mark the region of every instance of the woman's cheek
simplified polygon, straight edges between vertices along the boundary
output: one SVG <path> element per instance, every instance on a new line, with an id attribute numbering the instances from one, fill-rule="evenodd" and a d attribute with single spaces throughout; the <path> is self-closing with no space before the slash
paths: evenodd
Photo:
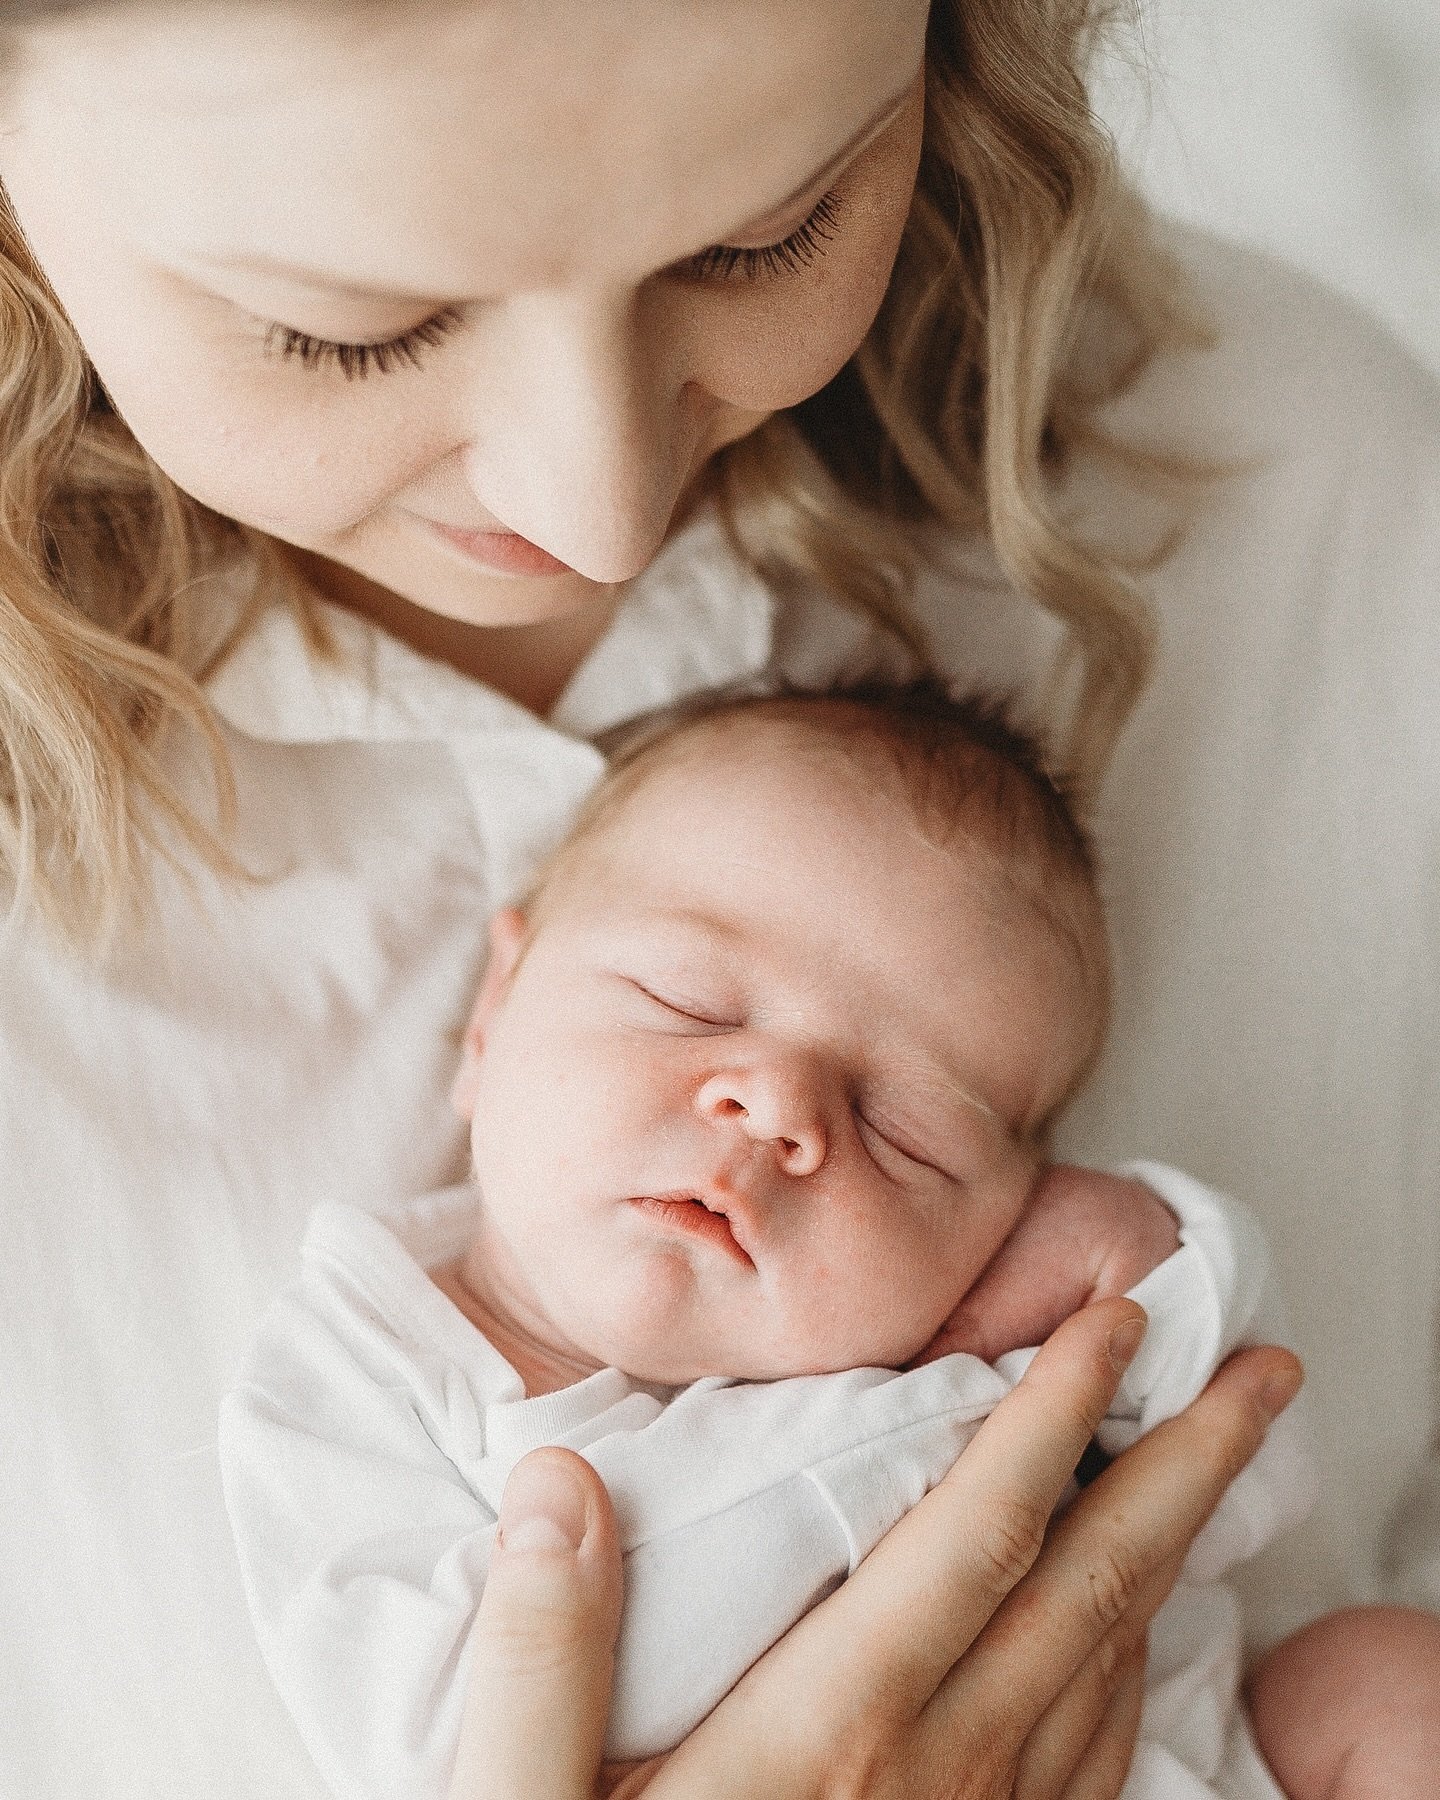
<path id="1" fill-rule="evenodd" d="M 720 401 L 745 410 L 766 413 L 794 406 L 811 397 L 837 374 L 861 344 L 882 303 L 899 238 L 887 246 L 846 245 L 845 255 L 826 259 L 799 275 L 779 276 L 737 296 L 707 296 L 697 307 L 695 381 Z"/>
<path id="2" fill-rule="evenodd" d="M 56 217 L 54 205 L 38 208 L 38 257 L 111 402 L 143 448 L 179 487 L 212 509 L 268 531 L 284 525 L 317 535 L 335 531 L 370 509 L 390 478 L 370 439 L 370 427 L 354 431 L 354 414 L 296 390 L 294 372 L 275 370 L 257 338 L 203 309 L 213 305 L 182 296 L 164 276 L 137 265 L 126 245 L 108 240 L 100 223 L 94 241 L 84 247 Z M 341 454 L 348 437 L 352 454 Z"/>
<path id="3" fill-rule="evenodd" d="M 47 270 L 113 405 L 147 453 L 182 490 L 219 513 L 300 544 L 316 547 L 350 530 L 443 453 L 440 417 L 420 418 L 393 385 L 384 396 L 371 384 L 279 362 L 263 347 L 263 331 L 214 314 L 216 303 L 191 299 L 118 257 L 110 265 L 109 291 L 84 271 L 62 266 Z"/>
<path id="4" fill-rule="evenodd" d="M 904 121 L 906 129 L 876 146 L 840 191 L 841 213 L 836 232 L 806 268 L 753 282 L 718 283 L 693 302 L 692 328 L 697 382 L 723 402 L 760 413 L 801 404 L 832 379 L 861 345 L 883 303 L 909 213 L 920 155 L 924 108 L 917 102 Z"/>
<path id="5" fill-rule="evenodd" d="M 419 442 L 402 407 L 382 408 L 375 393 L 354 382 L 339 390 L 328 372 L 276 366 L 257 345 L 224 355 L 179 352 L 162 382 L 148 380 L 145 368 L 101 373 L 115 404 L 142 445 L 177 486 L 215 511 L 304 547 L 322 548 L 366 519 L 442 454 L 442 446 Z M 253 357 L 255 367 L 237 367 L 238 354 Z"/>

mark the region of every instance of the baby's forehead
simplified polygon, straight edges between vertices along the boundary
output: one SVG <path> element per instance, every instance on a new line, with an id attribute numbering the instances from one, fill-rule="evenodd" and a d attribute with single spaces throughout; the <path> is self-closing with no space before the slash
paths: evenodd
<path id="1" fill-rule="evenodd" d="M 941 803 L 948 794 L 872 748 L 857 754 L 837 731 L 810 729 L 806 719 L 727 717 L 662 738 L 607 777 L 531 901 L 530 928 L 540 938 L 562 927 L 547 966 L 581 976 L 613 959 L 677 981 L 687 993 L 745 995 L 751 1016 L 805 1018 L 807 1030 L 885 1059 L 887 1070 L 911 1069 L 906 1088 L 918 1099 L 926 1068 L 950 1068 L 969 1094 L 990 1094 L 997 1130 L 1030 1139 L 1079 1084 L 1099 1047 L 1108 1008 L 1108 968 L 1098 904 L 1088 883 L 1047 872 L 1044 851 L 983 821 L 994 808 L 981 794 L 972 818 Z"/>
<path id="2" fill-rule="evenodd" d="M 842 720 L 822 715 L 817 702 L 813 717 L 758 711 L 710 716 L 663 733 L 625 756 L 605 774 L 555 862 L 571 871 L 605 858 L 621 847 L 643 850 L 643 867 L 662 868 L 669 853 L 682 854 L 701 824 L 722 830 L 730 816 L 738 829 L 768 813 L 783 818 L 802 810 L 812 830 L 822 823 L 838 833 L 874 831 L 875 796 L 882 788 L 901 810 L 897 817 L 920 828 L 926 822 L 896 767 L 871 742 L 847 741 Z M 968 852 L 958 838 L 951 847 L 958 856 Z"/>
<path id="3" fill-rule="evenodd" d="M 994 916 L 1063 936 L 1089 961 L 1104 961 L 1099 900 L 1082 837 L 1066 816 L 1057 824 L 1030 790 L 1026 773 L 1008 767 L 983 746 L 938 754 L 877 727 L 873 715 L 841 698 L 743 706 L 683 722 L 627 748 L 602 781 L 552 866 L 552 875 L 569 878 L 622 858 L 630 885 L 648 888 L 673 865 L 702 849 L 742 853 L 749 834 L 762 834 L 772 853 L 789 850 L 792 878 L 827 880 L 825 866 L 806 866 L 805 857 L 819 842 L 875 846 L 889 870 L 956 892 Z M 686 875 L 706 874 L 687 861 Z"/>
<path id="4" fill-rule="evenodd" d="M 934 865 L 937 849 L 993 890 L 992 903 L 1025 887 L 1044 891 L 1068 861 L 1076 874 L 1088 878 L 1083 858 L 1041 818 L 1021 776 L 978 747 L 938 754 L 878 725 L 872 713 L 839 697 L 743 706 L 683 723 L 628 748 L 606 774 L 570 836 L 569 849 L 574 859 L 598 853 L 619 838 L 642 839 L 657 857 L 690 816 L 711 821 L 728 811 L 753 818 L 761 810 L 806 814 L 807 822 L 843 833 L 876 832 L 877 819 L 902 829 L 885 832 L 888 855 Z M 663 813 L 668 831 L 644 839 Z"/>
<path id="5" fill-rule="evenodd" d="M 924 784 L 913 755 L 879 737 L 858 709 L 819 698 L 787 707 L 778 701 L 704 715 L 626 746 L 603 776 L 593 804 L 597 822 L 617 818 L 623 809 L 669 806 L 686 793 L 705 794 L 713 807 L 727 796 L 748 801 L 767 795 L 783 806 L 799 787 L 821 782 L 835 809 L 860 812 L 878 781 L 913 812 L 922 809 Z"/>

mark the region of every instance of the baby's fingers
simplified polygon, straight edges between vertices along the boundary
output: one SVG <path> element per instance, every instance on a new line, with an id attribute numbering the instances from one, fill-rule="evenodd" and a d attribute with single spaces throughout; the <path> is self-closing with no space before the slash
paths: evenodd
<path id="1" fill-rule="evenodd" d="M 593 1800 L 605 1736 L 621 1602 L 620 1559 L 612 1512 L 600 1477 L 583 1460 L 567 1451 L 546 1448 L 518 1462 L 504 1491 L 497 1540 L 469 1647 L 471 1663 L 465 1719 L 449 1800 Z"/>

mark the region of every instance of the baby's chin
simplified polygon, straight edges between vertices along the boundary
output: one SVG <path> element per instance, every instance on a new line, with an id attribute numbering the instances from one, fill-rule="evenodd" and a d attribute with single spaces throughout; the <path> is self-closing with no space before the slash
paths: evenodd
<path id="1" fill-rule="evenodd" d="M 755 1294 L 729 1317 L 726 1294 L 698 1291 L 679 1262 L 650 1263 L 604 1291 L 570 1292 L 563 1324 L 566 1336 L 600 1366 L 612 1366 L 636 1381 L 676 1388 L 704 1378 L 767 1381 L 832 1373 L 863 1367 L 900 1368 L 920 1354 L 934 1333 L 925 1322 L 867 1316 L 859 1299 L 852 1308 L 838 1302 L 833 1314 L 817 1320 L 806 1318 L 804 1306 L 759 1305 Z"/>
<path id="2" fill-rule="evenodd" d="M 920 1354 L 925 1342 L 906 1342 L 890 1355 L 891 1341 L 849 1339 L 843 1344 L 798 1344 L 788 1340 L 769 1345 L 751 1334 L 745 1342 L 719 1338 L 680 1349 L 672 1338 L 664 1342 L 647 1337 L 611 1345 L 615 1353 L 601 1358 L 633 1379 L 655 1386 L 680 1387 L 708 1377 L 747 1381 L 768 1381 L 820 1375 L 865 1367 L 901 1368 Z"/>

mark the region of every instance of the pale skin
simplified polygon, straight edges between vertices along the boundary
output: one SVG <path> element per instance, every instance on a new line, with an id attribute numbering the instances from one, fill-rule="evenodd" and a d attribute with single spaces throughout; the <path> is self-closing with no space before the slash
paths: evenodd
<path id="1" fill-rule="evenodd" d="M 617 596 L 685 515 L 716 449 L 819 388 L 855 350 L 879 305 L 913 186 L 922 122 L 922 0 L 501 0 L 468 8 L 103 7 L 19 34 L 22 58 L 4 90 L 0 172 L 22 227 L 117 407 L 161 466 L 193 495 L 285 543 L 322 590 L 426 651 L 543 709 L 606 626 Z M 1116 1300 L 1064 1324 L 949 1478 L 845 1589 L 770 1654 L 660 1773 L 656 1793 L 795 1796 L 862 1792 L 1114 1800 L 1133 1745 L 1145 1627 L 1198 1527 L 1300 1381 L 1294 1358 L 1272 1349 L 1234 1358 L 1191 1411 L 1118 1461 L 1040 1548 L 1045 1520 L 1112 1393 L 1137 1309 Z M 516 1800 L 589 1794 L 595 1785 L 619 1585 L 606 1498 L 581 1464 L 547 1453 L 530 1489 L 582 1525 L 576 1554 L 509 1538 L 480 1617 L 470 1747 L 457 1792 Z M 517 531 L 569 567 L 550 577 L 495 576 L 437 533 L 440 526 Z M 428 326 L 417 360 L 349 381 L 332 359 L 276 354 L 287 333 L 371 346 Z M 842 207 L 822 256 L 752 278 L 710 247 L 761 252 L 797 231 L 832 189 Z M 802 1722 L 788 1701 L 799 1682 L 811 1698 Z"/>

